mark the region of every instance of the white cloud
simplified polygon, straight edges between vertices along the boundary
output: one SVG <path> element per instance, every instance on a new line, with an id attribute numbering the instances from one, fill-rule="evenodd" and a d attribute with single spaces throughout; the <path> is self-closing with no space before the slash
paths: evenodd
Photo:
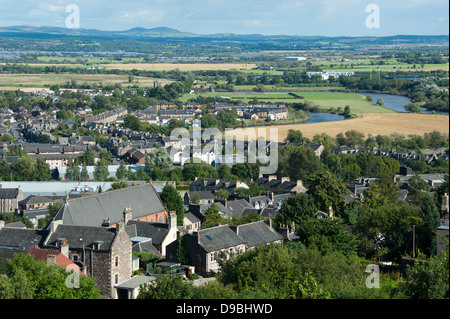
<path id="1" fill-rule="evenodd" d="M 151 22 L 153 23 L 162 21 L 165 14 L 165 12 L 160 10 L 142 10 L 144 11 L 132 12 L 122 12 L 119 16 L 119 21 L 124 22 L 130 22 L 134 23 L 145 22 Z"/>
<path id="2" fill-rule="evenodd" d="M 279 7 L 280 9 L 285 10 L 289 10 L 299 8 L 304 6 L 304 4 L 302 1 L 298 1 L 292 0 L 294 1 L 284 1 Z"/>
<path id="3" fill-rule="evenodd" d="M 261 22 L 258 20 L 246 20 L 245 22 L 244 20 L 244 24 L 247 26 L 261 26 Z"/>

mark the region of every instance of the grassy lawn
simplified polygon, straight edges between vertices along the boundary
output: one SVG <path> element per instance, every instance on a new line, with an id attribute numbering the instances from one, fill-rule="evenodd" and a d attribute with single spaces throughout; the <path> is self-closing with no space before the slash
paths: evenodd
<path id="1" fill-rule="evenodd" d="M 286 93 L 223 93 L 217 92 L 215 93 L 206 93 L 201 95 L 205 97 L 214 97 L 218 96 L 229 97 L 233 100 L 240 100 L 246 103 L 248 103 L 255 98 L 257 98 L 259 103 L 264 103 L 268 104 L 273 103 L 293 103 L 305 101 L 310 101 L 314 104 L 318 105 L 321 110 L 325 111 L 331 108 L 335 109 L 340 108 L 343 110 L 349 104 L 352 113 L 356 114 L 375 113 L 396 113 L 393 111 L 384 107 L 380 107 L 366 100 L 365 96 L 356 94 L 346 93 L 304 92 L 297 94 L 305 98 L 303 99 L 299 99 Z M 194 98 L 196 95 L 185 94 L 181 100 L 184 102 Z"/>

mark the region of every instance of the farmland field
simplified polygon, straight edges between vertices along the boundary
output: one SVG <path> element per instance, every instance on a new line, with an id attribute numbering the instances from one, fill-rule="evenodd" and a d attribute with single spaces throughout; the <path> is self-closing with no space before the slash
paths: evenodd
<path id="1" fill-rule="evenodd" d="M 130 70 L 135 69 L 139 70 L 162 71 L 166 71 L 179 69 L 181 71 L 190 71 L 213 70 L 246 70 L 250 70 L 258 66 L 255 64 L 236 64 L 230 63 L 226 64 L 216 63 L 173 63 L 175 64 L 167 63 L 129 63 L 125 64 L 121 63 L 117 63 L 113 64 L 102 64 L 101 66 L 107 69 L 115 69 Z"/>
<path id="2" fill-rule="evenodd" d="M 135 76 L 132 83 L 130 83 L 127 75 L 88 74 L 0 74 L 0 87 L 35 87 L 39 88 L 44 87 L 48 87 L 54 84 L 61 84 L 72 80 L 77 81 L 78 84 L 82 84 L 86 83 L 90 85 L 95 84 L 102 83 L 105 85 L 121 84 L 125 86 L 128 85 L 136 85 L 148 87 L 152 87 L 155 80 L 156 80 L 164 85 L 173 82 L 168 80 Z"/>
<path id="3" fill-rule="evenodd" d="M 367 114 L 362 115 L 362 118 L 353 119 L 337 122 L 329 122 L 310 124 L 304 124 L 286 125 L 272 126 L 269 128 L 278 128 L 278 141 L 283 141 L 287 136 L 288 130 L 300 130 L 305 137 L 309 138 L 313 138 L 315 134 L 322 134 L 324 132 L 330 136 L 334 137 L 339 133 L 344 133 L 350 130 L 355 130 L 364 133 L 366 137 L 370 134 L 375 136 L 379 134 L 382 135 L 401 134 L 407 136 L 412 134 L 416 134 L 421 136 L 425 133 L 436 131 L 449 135 L 449 116 L 443 115 L 419 114 L 400 113 L 384 114 Z"/>

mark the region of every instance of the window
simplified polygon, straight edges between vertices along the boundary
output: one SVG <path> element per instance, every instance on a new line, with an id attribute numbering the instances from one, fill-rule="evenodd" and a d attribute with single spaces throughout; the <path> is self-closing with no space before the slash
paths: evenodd
<path id="1" fill-rule="evenodd" d="M 118 267 L 119 262 L 119 258 L 117 255 L 115 258 L 115 266 Z"/>
<path id="2" fill-rule="evenodd" d="M 115 274 L 115 284 L 118 284 L 119 278 L 118 279 L 118 274 Z"/>

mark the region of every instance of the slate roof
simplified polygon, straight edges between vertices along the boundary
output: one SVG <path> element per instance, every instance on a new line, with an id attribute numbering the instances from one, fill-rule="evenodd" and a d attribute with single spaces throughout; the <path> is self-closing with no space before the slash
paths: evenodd
<path id="1" fill-rule="evenodd" d="M 155 247 L 151 242 L 150 239 L 149 241 L 143 242 L 137 242 L 133 244 L 132 249 L 133 252 L 147 252 L 160 257 L 161 255 L 161 254 Z"/>
<path id="2" fill-rule="evenodd" d="M 239 245 L 245 244 L 245 241 L 234 232 L 230 229 L 228 225 L 224 225 L 201 230 L 198 231 L 199 243 L 207 253 L 212 252 L 220 250 L 225 249 Z"/>
<path id="3" fill-rule="evenodd" d="M 127 222 L 126 231 L 130 238 L 135 237 L 142 237 L 151 238 L 152 245 L 161 245 L 169 230 L 169 224 L 152 223 L 148 222 L 140 221 L 135 221 L 131 220 Z"/>
<path id="4" fill-rule="evenodd" d="M 265 244 L 281 240 L 283 240 L 282 235 L 277 232 L 271 227 L 270 227 L 263 221 L 258 221 L 251 223 L 237 226 L 238 232 L 238 236 L 243 239 L 246 243 L 248 247 L 254 247 L 258 245 Z"/>
<path id="5" fill-rule="evenodd" d="M 112 224 L 117 224 L 123 217 L 123 212 L 126 207 L 131 206 L 133 219 L 165 211 L 165 208 L 156 191 L 150 183 L 146 183 L 137 186 L 116 190 L 106 192 L 84 197 L 67 200 L 55 216 L 55 220 L 62 220 L 65 225 L 101 226 L 103 221 L 109 218 Z"/>
<path id="6" fill-rule="evenodd" d="M 24 205 L 38 204 L 45 203 L 52 203 L 54 200 L 48 197 L 44 196 L 41 196 L 31 195 L 19 202 L 19 204 Z"/>
<path id="7" fill-rule="evenodd" d="M 226 207 L 231 211 L 233 215 L 241 215 L 247 207 L 248 208 L 250 209 L 254 207 L 248 203 L 245 199 L 237 199 L 239 200 L 229 201 L 228 200 Z"/>
<path id="8" fill-rule="evenodd" d="M 0 199 L 10 199 L 17 198 L 19 191 L 19 189 L 17 188 L 0 188 Z"/>
<path id="9" fill-rule="evenodd" d="M 116 228 L 96 227 L 67 225 L 58 225 L 57 229 L 50 236 L 45 246 L 55 247 L 59 240 L 64 239 L 68 241 L 69 247 L 71 249 L 82 249 L 84 243 L 84 247 L 92 248 L 96 242 L 102 242 L 100 249 L 101 251 L 110 250 L 112 244 L 116 235 Z"/>
<path id="10" fill-rule="evenodd" d="M 48 234 L 48 231 L 42 230 L 31 229 L 23 228 L 16 228 L 10 227 L 6 226 L 0 229 L 0 247 L 7 248 L 17 249 L 22 250 L 29 250 L 37 245 L 40 246 L 43 242 Z"/>

